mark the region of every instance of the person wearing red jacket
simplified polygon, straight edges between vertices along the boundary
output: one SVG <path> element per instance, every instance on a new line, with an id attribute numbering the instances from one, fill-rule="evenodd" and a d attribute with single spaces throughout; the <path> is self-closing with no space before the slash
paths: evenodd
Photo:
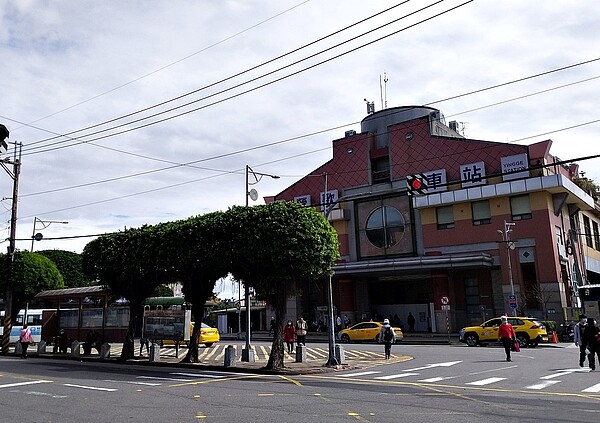
<path id="1" fill-rule="evenodd" d="M 291 354 L 292 352 L 293 354 L 293 347 L 294 343 L 296 340 L 296 330 L 291 320 L 286 323 L 287 324 L 284 329 L 284 339 L 287 344 L 287 352 Z"/>
<path id="2" fill-rule="evenodd" d="M 498 339 L 502 344 L 504 348 L 506 355 L 506 361 L 511 362 L 511 349 L 513 342 L 516 342 L 516 335 L 514 329 L 510 323 L 509 324 L 507 316 L 501 316 L 501 324 L 498 329 Z"/>

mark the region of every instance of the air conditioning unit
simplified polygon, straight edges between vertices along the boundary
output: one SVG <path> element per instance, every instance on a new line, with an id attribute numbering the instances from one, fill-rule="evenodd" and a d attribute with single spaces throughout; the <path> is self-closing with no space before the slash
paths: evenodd
<path id="1" fill-rule="evenodd" d="M 350 137 L 356 135 L 356 131 L 354 130 L 349 130 L 345 132 L 345 137 Z"/>

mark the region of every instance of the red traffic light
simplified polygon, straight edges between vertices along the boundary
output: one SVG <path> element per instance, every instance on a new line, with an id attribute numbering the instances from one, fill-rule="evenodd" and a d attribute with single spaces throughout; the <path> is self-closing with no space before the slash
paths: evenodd
<path id="1" fill-rule="evenodd" d="M 414 179 L 416 180 L 411 181 L 411 188 L 414 190 L 419 190 L 422 188 L 422 184 L 418 179 Z"/>

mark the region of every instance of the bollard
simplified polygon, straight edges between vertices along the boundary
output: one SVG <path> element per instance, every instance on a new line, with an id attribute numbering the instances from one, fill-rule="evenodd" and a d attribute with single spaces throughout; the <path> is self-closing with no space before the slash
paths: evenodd
<path id="1" fill-rule="evenodd" d="M 235 367 L 236 361 L 236 353 L 235 349 L 233 345 L 229 345 L 225 350 L 224 361 L 224 367 Z"/>
<path id="2" fill-rule="evenodd" d="M 255 358 L 254 351 L 252 348 L 248 349 L 244 348 L 243 350 L 242 348 L 242 360 L 240 361 L 251 363 L 255 362 Z"/>
<path id="3" fill-rule="evenodd" d="M 46 352 L 47 343 L 43 340 L 41 340 L 37 345 L 37 353 L 40 354 L 45 354 Z"/>
<path id="4" fill-rule="evenodd" d="M 107 343 L 105 343 L 101 345 L 100 350 L 100 359 L 104 360 L 110 357 L 110 345 Z"/>
<path id="5" fill-rule="evenodd" d="M 150 350 L 149 359 L 150 362 L 159 362 L 160 360 L 160 346 L 158 343 L 152 342 L 150 346 Z"/>
<path id="6" fill-rule="evenodd" d="M 82 342 L 77 341 L 73 341 L 73 342 L 71 345 L 71 353 L 72 357 L 79 358 L 80 358 L 81 354 L 81 348 Z"/>
<path id="7" fill-rule="evenodd" d="M 346 364 L 345 360 L 345 356 L 344 347 L 341 345 L 336 344 L 335 347 L 335 357 L 337 361 L 338 364 L 343 365 L 341 364 Z"/>
<path id="8" fill-rule="evenodd" d="M 296 357 L 295 362 L 299 363 L 306 362 L 307 357 L 306 356 L 306 346 L 299 343 L 296 347 Z"/>

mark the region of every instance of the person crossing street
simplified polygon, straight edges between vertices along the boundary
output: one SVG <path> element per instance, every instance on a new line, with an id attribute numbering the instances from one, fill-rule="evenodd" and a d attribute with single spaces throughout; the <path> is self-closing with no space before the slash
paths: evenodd
<path id="1" fill-rule="evenodd" d="M 385 359 L 390 359 L 391 355 L 391 348 L 392 344 L 396 342 L 396 335 L 393 328 L 390 324 L 389 319 L 385 318 L 383 322 L 383 326 L 381 327 L 378 339 L 380 343 L 384 344 Z"/>

